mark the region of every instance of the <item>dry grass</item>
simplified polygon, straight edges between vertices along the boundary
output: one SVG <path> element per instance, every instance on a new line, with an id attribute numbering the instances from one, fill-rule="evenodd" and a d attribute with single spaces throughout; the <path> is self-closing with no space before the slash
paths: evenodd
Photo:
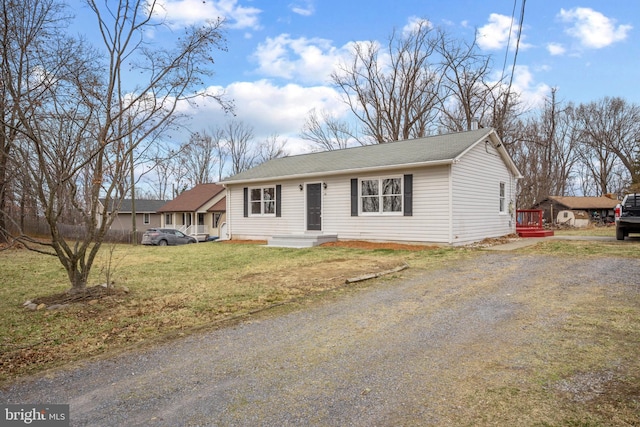
<path id="1" fill-rule="evenodd" d="M 450 256 L 458 256 L 455 250 L 436 249 L 417 255 L 415 251 L 393 250 L 376 248 L 358 249 L 337 247 L 305 249 L 267 248 L 261 242 L 223 243 L 218 242 L 178 247 L 151 247 L 120 245 L 112 252 L 106 248 L 94 267 L 90 285 L 105 283 L 106 264 L 113 265 L 110 274 L 119 292 L 100 297 L 92 295 L 61 310 L 29 310 L 22 307 L 25 301 L 53 303 L 51 296 L 65 297 L 64 293 L 69 285 L 64 271 L 56 259 L 24 250 L 9 250 L 0 252 L 0 309 L 3 314 L 0 332 L 0 383 L 25 374 L 132 346 L 136 346 L 218 325 L 267 308 L 305 298 L 346 286 L 344 280 L 368 273 L 376 273 L 404 264 L 409 258 L 420 259 L 417 263 L 424 266 Z"/>
<path id="2" fill-rule="evenodd" d="M 387 269 L 408 262 L 414 270 L 437 268 L 483 253 L 470 248 L 394 248 L 381 246 L 355 247 L 324 247 L 299 250 L 266 247 L 256 244 L 204 244 L 162 248 L 118 246 L 113 255 L 116 286 L 126 286 L 131 292 L 83 302 L 60 311 L 27 311 L 21 306 L 25 300 L 66 290 L 68 284 L 58 261 L 22 250 L 0 252 L 0 308 L 4 316 L 0 328 L 0 381 L 6 382 L 29 373 L 189 333 L 202 328 L 211 328 L 269 307 L 296 305 L 284 303 L 304 301 L 350 288 L 343 283 L 347 278 Z M 615 286 L 568 287 L 542 274 L 535 286 L 512 298 L 538 316 L 514 318 L 506 334 L 525 338 L 511 343 L 507 336 L 486 345 L 484 357 L 456 361 L 465 380 L 456 382 L 455 401 L 447 402 L 453 425 L 602 426 L 640 426 L 640 293 L 638 277 L 630 278 L 631 283 L 610 283 Z M 639 258 L 638 242 L 547 241 L 519 251 L 525 256 L 532 254 L 599 261 L 604 257 Z M 104 273 L 99 269 L 109 261 L 103 258 L 96 266 L 91 284 L 104 283 Z M 478 270 L 472 293 L 483 293 L 485 271 Z M 433 288 L 434 296 L 443 293 L 443 300 L 460 297 L 446 289 Z"/>

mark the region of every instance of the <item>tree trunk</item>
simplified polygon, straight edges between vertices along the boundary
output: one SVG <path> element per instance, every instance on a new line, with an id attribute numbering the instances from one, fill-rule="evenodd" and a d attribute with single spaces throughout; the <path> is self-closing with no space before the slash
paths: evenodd
<path id="1" fill-rule="evenodd" d="M 72 287 L 66 292 L 72 294 L 76 294 L 81 293 L 85 291 L 87 286 L 88 275 L 89 269 L 81 269 L 78 264 L 77 260 L 74 262 L 72 262 L 66 265 L 67 273 Z"/>

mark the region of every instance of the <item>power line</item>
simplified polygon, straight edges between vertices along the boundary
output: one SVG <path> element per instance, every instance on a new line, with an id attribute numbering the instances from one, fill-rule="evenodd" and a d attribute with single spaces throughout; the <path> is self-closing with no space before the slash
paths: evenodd
<path id="1" fill-rule="evenodd" d="M 519 48 L 521 38 L 524 19 L 526 0 L 522 0 L 520 15 L 519 19 L 519 23 L 517 31 L 516 47 L 515 49 L 511 72 L 504 103 L 503 107 L 502 116 L 504 118 L 507 108 L 508 104 L 508 100 L 510 93 L 513 81 Z"/>
<path id="2" fill-rule="evenodd" d="M 514 3 L 512 11 L 512 15 L 508 34 L 508 38 L 505 51 L 502 73 L 500 81 L 504 79 L 510 46 L 511 34 L 512 34 L 513 24 L 515 17 L 515 13 L 517 5 L 517 0 L 514 0 Z"/>

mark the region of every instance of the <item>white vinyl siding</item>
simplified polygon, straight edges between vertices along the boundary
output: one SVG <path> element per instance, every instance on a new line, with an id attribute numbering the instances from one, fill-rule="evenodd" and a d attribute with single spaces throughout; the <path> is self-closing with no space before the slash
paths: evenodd
<path id="1" fill-rule="evenodd" d="M 481 140 L 451 164 L 392 169 L 381 172 L 358 173 L 353 171 L 340 175 L 306 179 L 302 177 L 285 180 L 267 180 L 246 185 L 229 183 L 227 195 L 227 228 L 232 239 L 257 239 L 266 240 L 273 235 L 306 233 L 306 185 L 322 182 L 322 234 L 337 234 L 340 240 L 396 241 L 451 244 L 458 245 L 514 233 L 513 208 L 517 181 L 498 151 L 491 145 Z M 404 195 L 404 175 L 412 175 L 412 196 L 411 215 L 403 215 L 403 209 L 390 215 L 382 212 L 379 199 L 377 213 L 362 213 L 361 185 L 364 180 L 378 181 L 380 187 L 383 178 L 401 178 L 403 185 L 402 192 L 396 196 Z M 280 215 L 244 216 L 244 189 L 274 187 L 281 185 Z M 352 216 L 351 196 L 352 180 L 358 180 L 358 214 Z M 504 183 L 504 200 L 501 200 L 500 183 Z M 401 197 L 401 207 L 405 200 Z M 377 197 L 382 197 L 379 191 Z"/>
<path id="2" fill-rule="evenodd" d="M 274 235 L 292 233 L 304 233 L 305 219 L 305 191 L 299 190 L 300 181 L 279 181 L 275 183 L 267 183 L 261 187 L 281 185 L 281 216 L 270 215 L 266 216 L 252 216 L 244 217 L 244 204 L 243 185 L 229 185 L 227 193 L 227 224 L 228 232 L 233 239 L 252 239 L 265 240 Z"/>
<path id="3" fill-rule="evenodd" d="M 434 167 L 408 170 L 403 170 L 402 173 L 413 174 L 413 216 L 393 215 L 360 215 L 352 217 L 350 211 L 351 179 L 379 179 L 381 174 L 363 174 L 359 176 L 348 176 L 330 177 L 320 181 L 285 181 L 276 183 L 282 185 L 281 217 L 243 217 L 243 185 L 229 185 L 228 190 L 228 227 L 233 239 L 256 239 L 265 240 L 274 235 L 293 233 L 305 233 L 305 191 L 298 188 L 301 183 L 305 187 L 307 183 L 322 182 L 327 185 L 322 191 L 322 232 L 328 234 L 338 234 L 340 239 L 387 240 L 413 242 L 434 242 L 447 243 L 449 234 L 448 172 L 449 166 Z M 399 172 L 385 176 L 403 176 Z"/>
<path id="4" fill-rule="evenodd" d="M 323 213 L 323 232 L 330 234 L 337 234 L 340 239 L 384 240 L 414 242 L 438 242 L 447 243 L 448 235 L 448 165 L 426 168 L 406 170 L 385 176 L 401 176 L 407 174 L 413 174 L 413 203 L 412 216 L 394 215 L 366 215 L 350 216 L 350 179 L 358 178 L 359 182 L 364 179 L 377 179 L 383 175 L 370 173 L 357 176 L 334 177 L 327 179 L 327 190 L 325 191 Z"/>
<path id="5" fill-rule="evenodd" d="M 481 142 L 474 147 L 452 166 L 452 193 L 453 197 L 452 214 L 453 232 L 451 238 L 451 244 L 463 244 L 484 239 L 484 238 L 504 236 L 515 232 L 515 226 L 511 216 L 499 213 L 500 199 L 499 187 L 501 182 L 505 184 L 505 207 L 515 198 L 515 181 L 498 152 L 492 145 Z"/>

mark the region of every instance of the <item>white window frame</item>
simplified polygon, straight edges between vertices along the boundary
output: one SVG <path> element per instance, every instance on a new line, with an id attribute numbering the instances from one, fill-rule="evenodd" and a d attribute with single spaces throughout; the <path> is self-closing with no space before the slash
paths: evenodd
<path id="1" fill-rule="evenodd" d="M 146 225 L 150 224 L 151 223 L 150 218 L 150 213 L 143 213 L 143 224 Z"/>
<path id="2" fill-rule="evenodd" d="M 404 180 L 402 175 L 392 175 L 390 176 L 385 176 L 361 178 L 358 181 L 358 205 L 359 213 L 364 216 L 372 215 L 373 216 L 402 216 L 404 213 Z M 400 193 L 382 194 L 384 180 L 389 180 L 391 179 L 398 180 L 400 185 Z M 362 183 L 367 181 L 377 181 L 378 195 L 362 195 Z M 399 210 L 395 211 L 384 211 L 384 201 L 385 197 L 399 197 Z M 363 210 L 363 200 L 365 197 L 370 198 L 377 198 L 378 210 L 373 212 Z"/>
<path id="3" fill-rule="evenodd" d="M 506 183 L 504 182 L 500 182 L 499 185 L 499 213 L 501 214 L 505 214 L 506 212 Z"/>
<path id="4" fill-rule="evenodd" d="M 169 213 L 165 214 L 165 225 L 173 225 L 173 214 Z"/>
<path id="5" fill-rule="evenodd" d="M 276 185 L 272 186 L 258 187 L 249 188 L 249 216 L 253 216 L 276 217 Z M 259 205 L 261 210 L 259 212 L 253 209 Z M 255 197 L 258 190 L 259 192 L 259 199 Z"/>

